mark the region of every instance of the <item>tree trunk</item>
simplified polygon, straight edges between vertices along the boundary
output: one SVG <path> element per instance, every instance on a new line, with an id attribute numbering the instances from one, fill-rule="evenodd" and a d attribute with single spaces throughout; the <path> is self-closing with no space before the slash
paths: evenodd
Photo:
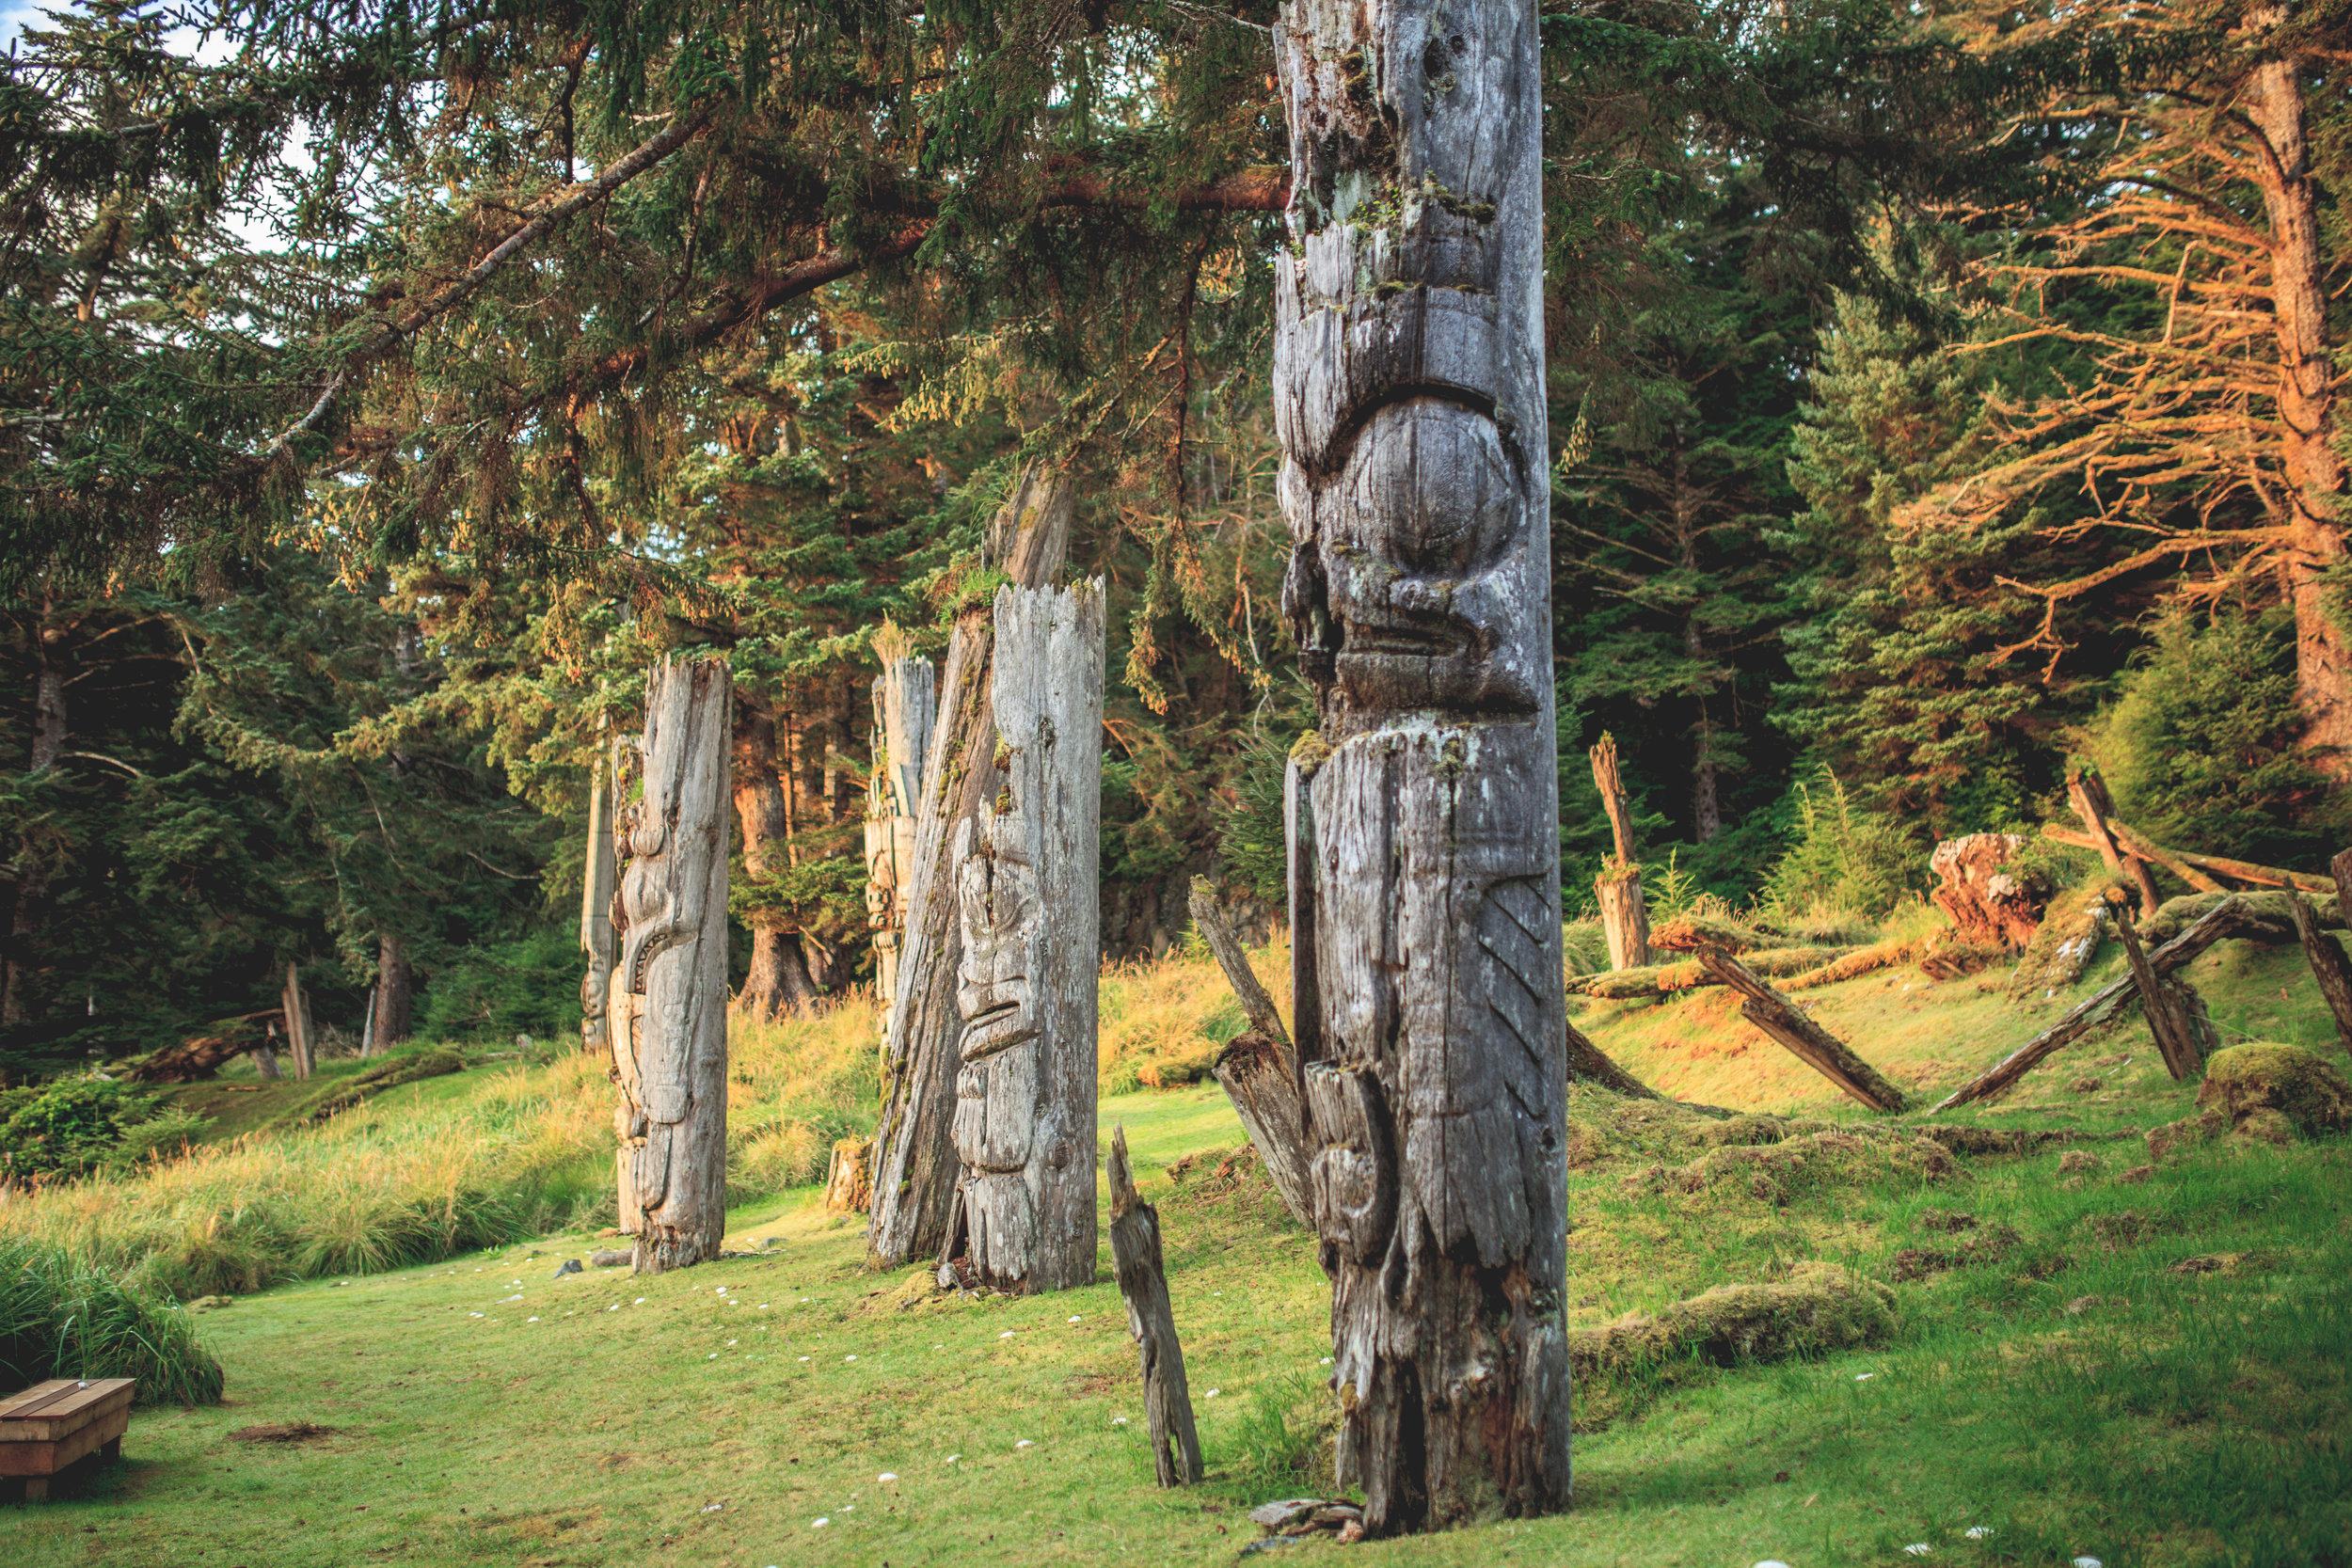
<path id="1" fill-rule="evenodd" d="M 1287 0 L 1273 36 L 1291 137 L 1290 252 L 1276 259 L 1275 411 L 1284 459 L 1279 493 L 1295 541 L 1283 603 L 1317 698 L 1318 733 L 1292 754 L 1286 806 L 1295 961 L 1293 995 L 1322 1260 L 1332 1279 L 1339 1480 L 1362 1486 L 1370 1534 L 1562 1508 L 1571 1486 L 1565 1285 L 1565 1072 L 1542 318 L 1541 74 L 1534 6 L 1527 0 L 1465 0 L 1443 14 L 1351 0 Z"/>
<path id="2" fill-rule="evenodd" d="M 960 613 L 950 640 L 924 779 L 924 789 L 891 1031 L 884 1053 L 882 1111 L 876 1138 L 874 1211 L 867 1231 L 870 1266 L 887 1270 L 943 1251 L 961 1172 L 952 1137 L 963 1023 L 956 1006 L 961 939 L 951 853 L 957 826 L 971 821 L 996 792 L 996 730 L 990 693 L 993 609 L 976 606 Z M 1002 565 L 1014 583 L 1040 588 L 1058 574 L 1067 545 L 1075 495 L 1066 474 L 1026 468 L 993 522 L 983 548 L 983 565 Z"/>
<path id="3" fill-rule="evenodd" d="M 29 843 L 21 843 L 5 967 L 0 969 L 0 1024 L 17 1025 L 28 1018 L 31 947 L 42 926 L 48 888 L 46 875 L 33 867 L 38 856 Z M 64 638 L 64 629 L 54 623 L 54 607 L 44 600 L 42 617 L 33 639 L 39 662 L 35 681 L 35 714 L 27 772 L 37 774 L 54 768 L 63 753 L 70 735 L 66 672 L 54 650 Z"/>
<path id="4" fill-rule="evenodd" d="M 580 943 L 589 961 L 580 985 L 582 1050 L 601 1057 L 612 1049 L 605 1023 L 610 982 L 616 955 L 612 910 L 617 878 L 612 825 L 612 778 L 607 760 L 600 757 L 594 767 L 590 790 L 588 835 L 583 878 Z"/>
<path id="5" fill-rule="evenodd" d="M 1112 1215 L 1111 1237 L 1116 1275 L 1137 1346 L 1145 1395 L 1149 1438 L 1161 1487 L 1200 1483 L 1203 1472 L 1181 1348 L 1167 1284 L 1156 1209 L 1142 1202 L 1132 1177 L 1122 1128 L 1115 1128 L 1107 1172 Z"/>
<path id="6" fill-rule="evenodd" d="M 867 874 L 866 909 L 876 964 L 877 991 L 882 1009 L 882 1032 L 886 1046 L 897 995 L 898 965 L 906 922 L 905 895 L 910 892 L 917 843 L 926 758 L 936 716 L 936 690 L 931 662 L 905 652 L 905 640 L 895 626 L 885 624 L 874 640 L 884 668 L 872 686 L 876 765 L 869 783 L 865 838 Z"/>
<path id="7" fill-rule="evenodd" d="M 619 960 L 608 1019 L 621 1099 L 615 1128 L 622 1140 L 620 1201 L 626 1226 L 635 1216 L 635 1267 L 644 1273 L 687 1266 L 716 1255 L 724 1232 L 729 833 L 730 672 L 723 658 L 665 659 L 652 671 L 645 698 L 646 724 L 641 744 L 623 740 L 615 770 L 615 857 L 620 858 Z M 642 790 L 629 790 L 631 772 L 643 779 Z"/>
<path id="8" fill-rule="evenodd" d="M 865 1212 L 871 1205 L 870 1158 L 871 1143 L 859 1137 L 836 1140 L 832 1148 L 822 1202 L 827 1211 L 838 1212 Z"/>
<path id="9" fill-rule="evenodd" d="M 286 978 L 281 993 L 289 1048 L 297 1080 L 308 1080 L 316 1069 L 311 1022 L 307 999 L 299 981 L 298 966 L 291 959 L 286 966 Z"/>
<path id="10" fill-rule="evenodd" d="M 1611 822 L 1615 847 L 1596 880 L 1596 894 L 1614 972 L 1644 967 L 1651 962 L 1648 924 L 1629 805 L 1621 782 L 1614 736 L 1605 734 L 1589 753 L 1595 783 Z"/>
<path id="11" fill-rule="evenodd" d="M 252 1048 L 248 1053 L 254 1064 L 258 1075 L 263 1082 L 282 1081 L 282 1072 L 275 1053 L 267 1043 Z"/>
<path id="12" fill-rule="evenodd" d="M 2299 894 L 2288 895 L 2303 950 L 2338 1030 L 2339 1043 L 2352 1053 L 2352 961 L 2332 935 L 2322 929 L 2307 900 Z"/>
<path id="13" fill-rule="evenodd" d="M 2167 977 L 2151 963 L 2129 919 L 2117 921 L 2117 930 L 2154 1041 L 2171 1075 L 2178 1081 L 2201 1075 L 2204 1060 L 2220 1043 L 2202 1001 L 2185 982 Z"/>
<path id="14" fill-rule="evenodd" d="M 1099 864 L 1104 601 L 1100 578 L 1064 590 L 1005 586 L 996 594 L 991 689 L 1002 790 L 956 831 L 954 856 L 961 942 L 957 1006 L 962 1023 L 952 1139 L 963 1171 L 959 1194 L 963 1235 L 948 1237 L 947 1256 L 965 1259 L 969 1275 L 995 1290 L 1019 1292 L 1070 1289 L 1093 1282 L 1098 1238 L 1096 1197 L 1097 981 L 1100 969 Z"/>
<path id="15" fill-rule="evenodd" d="M 755 879 L 785 871 L 789 864 L 792 821 L 790 781 L 779 759 L 779 731 L 774 715 L 755 698 L 739 693 L 732 733 L 733 765 L 729 773 L 747 875 Z M 815 1013 L 818 995 L 797 936 L 772 912 L 762 911 L 750 915 L 752 945 L 748 973 L 734 1005 L 745 1016 L 765 1022 Z"/>
<path id="16" fill-rule="evenodd" d="M 1226 1044 L 1212 1063 L 1212 1074 L 1226 1092 L 1270 1178 L 1294 1217 L 1311 1228 L 1314 1223 L 1304 1121 L 1295 1054 L 1273 1000 L 1257 978 L 1242 946 L 1217 911 L 1207 878 L 1194 878 L 1188 905 L 1193 921 L 1237 996 L 1249 1027 Z"/>
<path id="17" fill-rule="evenodd" d="M 2247 166 L 2264 193 L 2269 233 L 2274 325 L 2279 350 L 2278 408 L 2292 533 L 2289 577 L 2297 633 L 2297 700 L 2317 761 L 2339 780 L 2352 779 L 2352 644 L 2328 602 L 2335 592 L 2327 576 L 2347 554 L 2338 510 L 2344 488 L 2344 465 L 2334 445 L 2332 356 L 2328 326 L 2328 255 L 2321 230 L 2316 178 L 2311 166 L 2299 60 L 2277 58 L 2252 68 L 2244 108 L 2272 156 Z M 2285 7 L 2266 7 L 2249 12 L 2249 29 L 2263 31 L 2288 24 Z"/>
<path id="18" fill-rule="evenodd" d="M 363 1055 L 378 1056 L 408 1037 L 411 1029 L 412 974 L 404 946 L 397 936 L 388 932 L 380 935 L 377 982 L 373 990 L 369 1031 Z"/>

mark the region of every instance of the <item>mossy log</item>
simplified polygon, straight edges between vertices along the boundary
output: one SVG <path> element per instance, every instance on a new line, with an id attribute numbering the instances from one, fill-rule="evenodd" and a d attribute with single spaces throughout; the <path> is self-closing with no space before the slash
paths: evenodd
<path id="1" fill-rule="evenodd" d="M 1569 983 L 1570 991 L 1598 1000 L 1621 1001 L 1668 995 L 1722 983 L 1695 958 L 1633 970 L 1581 977 Z M 1807 946 L 1746 952 L 1740 961 L 1756 974 L 1771 977 L 1802 974 L 1819 971 L 1860 950 L 1848 947 Z"/>

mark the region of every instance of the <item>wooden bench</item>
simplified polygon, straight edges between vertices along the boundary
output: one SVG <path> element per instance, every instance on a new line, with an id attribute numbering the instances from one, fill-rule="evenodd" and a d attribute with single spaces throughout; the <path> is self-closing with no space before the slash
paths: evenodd
<path id="1" fill-rule="evenodd" d="M 109 1460 L 119 1458 L 120 1440 L 127 1429 L 135 1384 L 132 1378 L 51 1380 L 0 1402 L 0 1477 L 22 1477 L 27 1502 L 46 1499 L 50 1478 L 90 1452 L 100 1451 Z"/>

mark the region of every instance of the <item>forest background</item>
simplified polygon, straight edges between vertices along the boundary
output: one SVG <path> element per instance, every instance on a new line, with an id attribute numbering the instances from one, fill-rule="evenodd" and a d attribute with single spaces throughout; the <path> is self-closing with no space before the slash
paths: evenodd
<path id="1" fill-rule="evenodd" d="M 663 650 L 715 646 L 735 661 L 739 1005 L 770 1015 L 869 981 L 860 827 L 876 743 L 866 690 L 885 623 L 936 659 L 957 611 L 993 591 L 979 542 L 1024 465 L 1068 468 L 1080 498 L 1068 566 L 1108 580 L 1114 630 L 1102 805 L 1106 955 L 1165 949 L 1198 872 L 1263 902 L 1279 899 L 1279 767 L 1309 712 L 1285 621 L 1266 283 L 1289 184 L 1266 2 L 963 0 L 922 8 L 852 3 L 168 5 L 106 0 L 48 14 L 17 37 L 0 98 L 0 1075 L 21 1080 L 274 1006 L 290 962 L 341 1036 L 562 1037 L 578 1025 L 576 926 L 589 763 Z M 1609 839 L 1582 749 L 1613 732 L 1638 807 L 1651 898 L 1884 910 L 1920 886 L 1936 838 L 2062 817 L 2067 767 L 2096 762 L 2127 817 L 2160 840 L 2276 864 L 2340 848 L 2352 732 L 2337 383 L 2352 25 L 2342 5 L 1552 4 L 1544 5 L 1554 584 L 1566 913 L 1586 905 Z"/>

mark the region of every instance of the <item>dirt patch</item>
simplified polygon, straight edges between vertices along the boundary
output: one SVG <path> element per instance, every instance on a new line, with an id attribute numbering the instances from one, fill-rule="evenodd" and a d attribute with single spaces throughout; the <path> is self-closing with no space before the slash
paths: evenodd
<path id="1" fill-rule="evenodd" d="M 336 1429 L 306 1421 L 288 1423 L 262 1424 L 245 1427 L 229 1433 L 230 1440 L 249 1443 L 289 1444 L 321 1440 L 336 1434 Z"/>

